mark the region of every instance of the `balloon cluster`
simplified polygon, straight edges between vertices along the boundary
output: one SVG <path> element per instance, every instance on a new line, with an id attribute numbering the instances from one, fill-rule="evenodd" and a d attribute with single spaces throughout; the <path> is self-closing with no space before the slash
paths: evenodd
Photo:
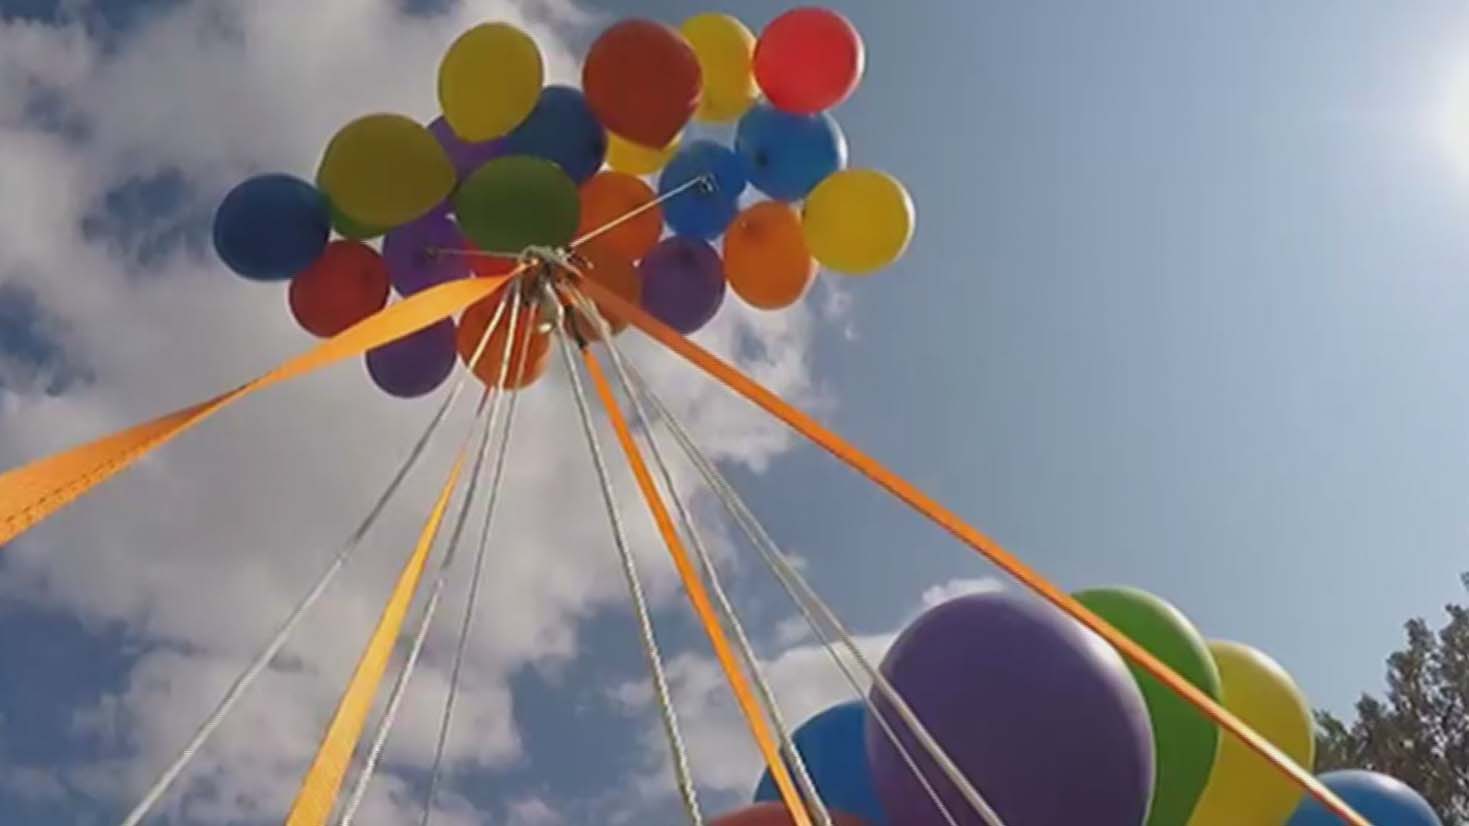
<path id="1" fill-rule="evenodd" d="M 1007 826 L 1085 823 L 1100 826 L 1333 826 L 1338 820 L 1233 737 L 1226 735 L 1153 677 L 1125 663 L 1119 654 L 1076 621 L 1030 598 L 999 590 L 962 596 L 929 609 L 899 635 L 881 663 L 881 671 L 944 750 Z M 1267 655 L 1240 643 L 1204 639 L 1182 612 L 1156 596 L 1131 587 L 1081 591 L 1075 597 L 1308 769 L 1315 759 L 1311 707 L 1289 675 Z M 826 805 L 869 826 L 945 826 L 948 822 L 864 702 L 855 701 L 828 708 L 804 723 L 793 735 L 797 749 Z M 1418 793 L 1397 780 L 1363 770 L 1320 774 L 1321 781 L 1377 826 L 1442 826 Z M 982 821 L 878 691 L 869 698 L 961 826 L 982 826 Z M 754 795 L 767 806 L 780 797 L 767 770 Z"/>
<path id="2" fill-rule="evenodd" d="M 289 280 L 290 311 L 307 333 L 328 338 L 382 309 L 394 292 L 403 297 L 453 279 L 507 273 L 527 247 L 577 248 L 590 277 L 686 335 L 700 329 L 717 314 L 728 288 L 752 307 L 773 311 L 800 300 L 822 265 L 838 273 L 865 274 L 897 260 L 911 239 L 915 217 L 911 200 L 898 180 L 873 169 L 847 169 L 847 140 L 828 111 L 852 94 L 864 70 L 864 47 L 850 21 L 830 10 L 800 7 L 773 20 L 758 37 L 728 14 L 700 13 L 676 29 L 645 19 L 622 20 L 601 33 L 585 56 L 580 88 L 545 84 L 542 54 L 527 33 L 504 23 L 484 23 L 462 34 L 447 50 L 438 73 L 440 116 L 426 126 L 397 114 L 371 114 L 346 124 L 328 143 L 313 183 L 274 173 L 248 179 L 226 195 L 215 216 L 214 242 L 221 259 L 239 275 L 255 280 Z M 451 374 L 457 356 L 468 362 L 500 300 L 498 294 L 465 312 L 367 353 L 367 369 L 380 388 L 395 396 L 412 397 L 432 391 Z M 520 331 L 493 335 L 476 371 L 485 382 L 496 382 L 503 349 L 528 341 L 525 375 L 505 382 L 520 388 L 546 369 L 550 346 L 529 317 Z M 692 122 L 734 125 L 732 145 L 685 137 Z"/>

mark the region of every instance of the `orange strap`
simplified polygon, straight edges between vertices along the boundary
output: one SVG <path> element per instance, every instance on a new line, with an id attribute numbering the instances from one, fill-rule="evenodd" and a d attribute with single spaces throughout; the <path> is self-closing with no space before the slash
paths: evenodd
<path id="1" fill-rule="evenodd" d="M 341 699 L 317 753 L 302 783 L 286 821 L 286 826 L 323 826 L 332 812 L 349 763 L 361 738 L 367 716 L 372 706 L 408 610 L 417 591 L 434 541 L 462 469 L 466 448 L 461 447 L 448 478 L 424 526 L 414 551 L 407 561 L 385 605 L 376 629 L 365 647 L 353 676 Z"/>
<path id="2" fill-rule="evenodd" d="M 795 826 L 811 826 L 808 814 L 767 727 L 765 719 L 730 648 L 701 580 L 693 568 L 667 509 L 616 402 L 613 392 L 595 356 L 583 347 L 584 361 L 651 514 L 669 550 L 689 598 L 708 636 L 729 683 L 787 807 L 795 818 Z"/>
<path id="3" fill-rule="evenodd" d="M 256 391 L 299 376 L 395 340 L 453 314 L 488 295 L 518 271 L 501 276 L 460 280 L 437 286 L 392 305 L 261 376 L 232 391 L 103 438 L 0 474 L 0 547 L 130 465 L 134 461 L 201 422 L 232 403 Z"/>
<path id="4" fill-rule="evenodd" d="M 733 367 L 592 279 L 582 278 L 576 283 L 608 313 L 631 324 L 781 420 L 967 544 L 1043 598 L 1107 640 L 1126 657 L 1277 768 L 1293 782 L 1350 825 L 1368 826 L 1372 825 L 1272 743 L 1156 657 L 1004 549 L 996 541 L 966 523 L 923 492 Z"/>

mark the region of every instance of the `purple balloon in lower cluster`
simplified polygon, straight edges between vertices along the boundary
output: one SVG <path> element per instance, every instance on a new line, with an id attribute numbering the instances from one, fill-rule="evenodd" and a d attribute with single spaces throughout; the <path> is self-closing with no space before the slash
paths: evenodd
<path id="1" fill-rule="evenodd" d="M 387 266 L 391 284 L 398 293 L 405 297 L 437 285 L 469 276 L 469 259 L 463 255 L 443 254 L 442 250 L 462 251 L 466 245 L 464 235 L 445 209 L 439 208 L 386 234 L 383 243 L 382 254 Z"/>
<path id="2" fill-rule="evenodd" d="M 1062 823 L 1095 826 L 1141 826 L 1147 815 L 1152 792 L 1154 760 L 1150 721 L 1144 701 L 1121 657 L 1100 638 L 1054 608 L 1014 593 L 992 592 L 959 597 L 932 608 L 901 633 L 884 659 L 881 670 L 953 761 L 1008 826 L 1055 826 Z M 877 722 L 868 716 L 866 740 L 875 786 L 890 821 L 908 826 L 936 826 L 947 823 Z M 879 693 L 873 699 L 962 826 L 980 826 L 984 822 L 931 760 Z"/>
<path id="3" fill-rule="evenodd" d="M 440 386 L 452 372 L 457 358 L 454 323 L 447 318 L 409 335 L 369 351 L 366 355 L 366 365 L 373 382 L 380 388 L 391 395 L 404 398 L 412 398 L 425 395 Z"/>
<path id="4" fill-rule="evenodd" d="M 457 174 L 457 178 L 461 181 L 488 162 L 506 153 L 506 140 L 501 138 L 475 143 L 465 142 L 457 136 L 444 118 L 440 116 L 431 123 L 428 128 L 448 156 Z"/>
<path id="5" fill-rule="evenodd" d="M 644 309 L 669 326 L 686 335 L 696 331 L 712 320 L 721 306 L 727 288 L 721 257 L 708 243 L 695 238 L 672 236 L 663 240 L 647 253 L 638 266 L 642 282 L 641 303 Z"/>

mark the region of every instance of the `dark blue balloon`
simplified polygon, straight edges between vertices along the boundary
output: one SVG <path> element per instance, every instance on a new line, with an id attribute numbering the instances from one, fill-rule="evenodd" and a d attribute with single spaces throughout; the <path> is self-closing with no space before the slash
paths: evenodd
<path id="1" fill-rule="evenodd" d="M 709 241 L 723 232 L 738 212 L 738 199 L 748 184 L 743 164 L 733 151 L 713 141 L 699 140 L 685 145 L 669 162 L 661 174 L 659 181 L 659 195 L 666 195 L 680 186 L 705 175 L 713 176 L 713 188 L 695 186 L 674 196 L 663 205 L 664 218 L 671 231 L 678 235 Z"/>
<path id="2" fill-rule="evenodd" d="M 217 254 L 231 270 L 244 277 L 256 280 L 288 280 L 314 263 L 325 249 L 331 228 L 330 211 L 327 200 L 315 187 L 295 177 L 283 174 L 267 174 L 250 178 L 232 189 L 222 201 L 214 216 L 213 239 Z"/>
<path id="3" fill-rule="evenodd" d="M 506 137 L 506 155 L 520 154 L 537 156 L 558 164 L 566 174 L 579 184 L 594 175 L 602 166 L 607 150 L 606 132 L 594 115 L 579 90 L 565 86 L 550 86 L 543 89 L 535 106 L 526 119 Z"/>
<path id="4" fill-rule="evenodd" d="M 1374 826 L 1441 826 L 1441 822 L 1424 799 L 1404 783 L 1382 774 L 1359 770 L 1344 770 L 1322 773 L 1319 780 Z M 1339 826 L 1341 820 L 1313 798 L 1307 797 L 1298 808 L 1285 826 Z"/>
<path id="5" fill-rule="evenodd" d="M 869 769 L 864 737 L 867 711 L 861 700 L 835 705 L 813 717 L 798 728 L 792 737 L 818 793 L 829 809 L 839 810 L 861 818 L 869 826 L 886 826 L 888 820 L 876 795 Z M 782 800 L 767 768 L 753 796 L 756 802 Z"/>
<path id="6" fill-rule="evenodd" d="M 364 359 L 370 376 L 378 387 L 391 395 L 403 398 L 411 398 L 425 395 L 440 386 L 451 373 L 457 359 L 455 327 L 450 319 L 443 320 L 389 343 L 368 351 Z"/>
<path id="7" fill-rule="evenodd" d="M 773 199 L 791 201 L 802 199 L 826 177 L 845 167 L 847 159 L 847 142 L 839 126 L 828 113 L 805 115 L 787 113 L 763 103 L 750 109 L 739 121 L 735 142 L 736 151 L 743 161 L 752 185 Z"/>

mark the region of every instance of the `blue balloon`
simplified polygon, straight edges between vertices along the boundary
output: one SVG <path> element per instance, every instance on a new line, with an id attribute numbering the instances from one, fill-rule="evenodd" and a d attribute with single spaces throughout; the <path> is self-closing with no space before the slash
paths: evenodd
<path id="1" fill-rule="evenodd" d="M 698 140 L 686 144 L 668 163 L 659 178 L 659 195 L 667 195 L 676 188 L 705 175 L 712 176 L 713 188 L 695 186 L 683 191 L 663 204 L 663 213 L 667 225 L 674 234 L 704 240 L 712 240 L 723 232 L 738 212 L 738 199 L 748 184 L 743 163 L 733 151 L 711 140 Z"/>
<path id="2" fill-rule="evenodd" d="M 878 800 L 869 769 L 864 734 L 868 711 L 860 700 L 834 706 L 818 714 L 800 726 L 792 736 L 818 793 L 828 807 L 859 817 L 869 826 L 887 826 L 888 820 Z M 767 768 L 753 796 L 756 802 L 781 800 L 781 796 Z"/>
<path id="3" fill-rule="evenodd" d="M 1374 772 L 1359 770 L 1342 770 L 1323 773 L 1317 778 L 1346 803 L 1375 826 L 1442 826 L 1441 822 L 1426 801 L 1409 786 L 1391 777 Z M 1339 826 L 1341 820 L 1313 798 L 1306 797 L 1285 826 Z"/>
<path id="4" fill-rule="evenodd" d="M 804 115 L 788 113 L 763 103 L 750 109 L 739 121 L 734 147 L 744 163 L 752 184 L 774 200 L 793 201 L 802 199 L 826 177 L 845 167 L 847 160 L 847 142 L 837 122 L 827 113 Z"/>
<path id="5" fill-rule="evenodd" d="M 566 174 L 579 184 L 594 175 L 602 166 L 607 150 L 606 132 L 594 115 L 579 90 L 566 86 L 549 86 L 543 89 L 535 106 L 526 119 L 506 137 L 506 155 L 520 154 L 537 156 L 558 164 Z"/>
<path id="6" fill-rule="evenodd" d="M 265 281 L 286 280 L 307 268 L 319 258 L 326 246 L 331 227 L 330 211 L 327 200 L 315 187 L 293 176 L 282 174 L 267 174 L 250 178 L 238 185 L 226 195 L 214 215 L 213 240 L 218 255 L 231 270 L 246 278 Z"/>

